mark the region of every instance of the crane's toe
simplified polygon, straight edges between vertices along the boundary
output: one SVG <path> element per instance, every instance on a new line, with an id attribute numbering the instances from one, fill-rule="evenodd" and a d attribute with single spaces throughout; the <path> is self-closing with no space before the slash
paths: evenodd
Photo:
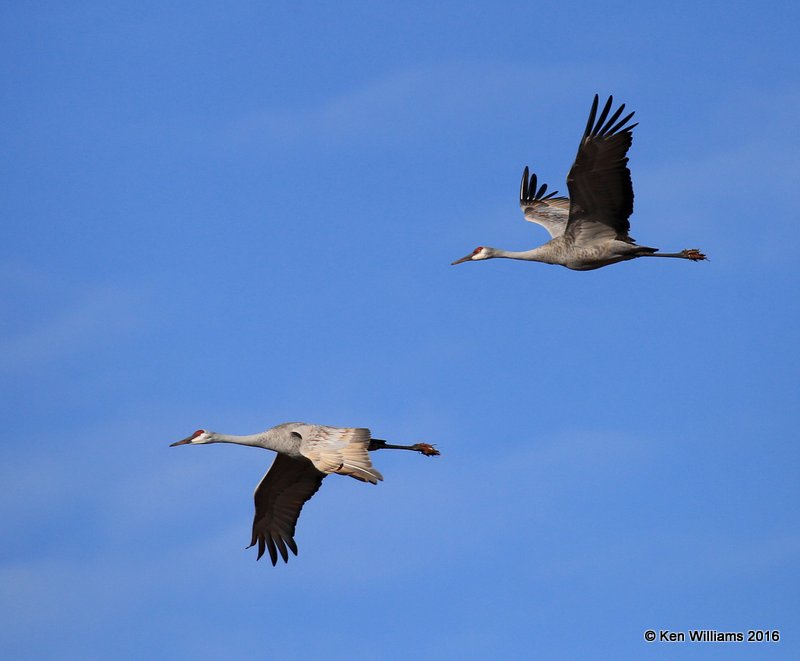
<path id="1" fill-rule="evenodd" d="M 425 443 L 418 443 L 414 445 L 413 444 L 412 449 L 418 451 L 427 456 L 437 456 L 441 453 L 432 445 Z"/>
<path id="2" fill-rule="evenodd" d="M 682 251 L 683 256 L 693 261 L 700 261 L 707 260 L 706 255 L 697 249 L 686 249 Z"/>

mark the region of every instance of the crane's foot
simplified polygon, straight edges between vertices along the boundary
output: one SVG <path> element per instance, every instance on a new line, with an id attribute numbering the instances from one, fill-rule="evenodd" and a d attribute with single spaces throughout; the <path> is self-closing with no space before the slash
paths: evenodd
<path id="1" fill-rule="evenodd" d="M 697 249 L 686 249 L 681 252 L 682 256 L 693 261 L 700 261 L 707 260 L 707 256 Z"/>
<path id="2" fill-rule="evenodd" d="M 412 449 L 417 451 L 427 456 L 437 456 L 441 453 L 432 445 L 425 443 L 417 443 L 412 446 Z"/>

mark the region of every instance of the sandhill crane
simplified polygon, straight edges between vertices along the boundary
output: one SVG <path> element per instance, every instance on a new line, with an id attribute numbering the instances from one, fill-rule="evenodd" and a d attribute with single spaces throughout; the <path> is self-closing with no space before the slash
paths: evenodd
<path id="1" fill-rule="evenodd" d="M 268 550 L 273 566 L 277 563 L 278 553 L 288 563 L 288 548 L 297 556 L 297 546 L 294 540 L 295 527 L 302 507 L 317 491 L 327 474 L 336 473 L 374 484 L 384 479 L 381 473 L 373 467 L 368 452 L 383 449 L 396 449 L 416 451 L 430 457 L 441 454 L 431 444 L 419 443 L 410 446 L 389 444 L 385 441 L 372 438 L 368 428 L 340 428 L 296 422 L 281 424 L 258 434 L 242 436 L 227 435 L 199 429 L 185 439 L 172 443 L 170 447 L 189 444 L 230 443 L 268 449 L 277 452 L 275 460 L 254 491 L 255 511 L 250 548 L 258 542 L 257 561 Z"/>
<path id="2" fill-rule="evenodd" d="M 632 143 L 632 130 L 637 124 L 626 126 L 634 112 L 617 121 L 625 107 L 624 103 L 609 117 L 614 97 L 610 97 L 597 118 L 599 97 L 595 95 L 586 127 L 574 162 L 566 179 L 570 198 L 555 197 L 556 192 L 546 195 L 546 183 L 537 189 L 537 176 L 524 169 L 520 192 L 520 204 L 526 220 L 542 225 L 553 238 L 547 243 L 530 251 L 516 252 L 481 246 L 452 264 L 496 258 L 506 258 L 558 264 L 574 270 L 593 270 L 607 265 L 640 257 L 660 257 L 681 258 L 694 261 L 705 260 L 706 256 L 697 249 L 686 249 L 677 253 L 659 253 L 658 249 L 637 245 L 628 233 L 630 228 L 629 218 L 633 210 L 633 188 L 626 154 Z"/>

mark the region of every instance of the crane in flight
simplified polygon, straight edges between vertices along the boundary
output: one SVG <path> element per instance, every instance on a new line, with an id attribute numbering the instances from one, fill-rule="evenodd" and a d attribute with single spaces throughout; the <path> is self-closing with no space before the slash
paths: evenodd
<path id="1" fill-rule="evenodd" d="M 676 253 L 662 253 L 656 248 L 637 245 L 629 233 L 634 196 L 627 154 L 632 142 L 632 130 L 637 124 L 628 125 L 633 112 L 619 119 L 625 107 L 624 103 L 609 117 L 613 102 L 611 95 L 598 116 L 599 97 L 595 95 L 586 127 L 574 162 L 567 176 L 567 185 L 570 197 L 557 197 L 557 191 L 546 195 L 547 185 L 543 184 L 537 190 L 537 177 L 525 167 L 520 188 L 520 205 L 526 220 L 542 225 L 552 237 L 546 244 L 528 251 L 516 252 L 481 246 L 452 264 L 496 258 L 507 258 L 561 265 L 574 270 L 590 270 L 640 257 L 665 257 L 701 261 L 707 257 L 697 249 L 686 249 Z"/>
<path id="2" fill-rule="evenodd" d="M 255 511 L 250 548 L 258 543 L 258 561 L 267 549 L 274 567 L 279 555 L 288 563 L 288 549 L 297 556 L 297 547 L 294 538 L 296 524 L 303 506 L 319 489 L 324 478 L 332 473 L 349 476 L 361 481 L 376 484 L 384 479 L 382 474 L 373 467 L 368 452 L 383 449 L 392 449 L 416 451 L 428 456 L 440 455 L 439 451 L 431 444 L 395 445 L 371 437 L 370 430 L 365 428 L 340 428 L 297 422 L 280 424 L 261 433 L 243 436 L 227 435 L 201 429 L 169 446 L 230 443 L 268 449 L 277 452 L 275 460 L 254 491 Z"/>

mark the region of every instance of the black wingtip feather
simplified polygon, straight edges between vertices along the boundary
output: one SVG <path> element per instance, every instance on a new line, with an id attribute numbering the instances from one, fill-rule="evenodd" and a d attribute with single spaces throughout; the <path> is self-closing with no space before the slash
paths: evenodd
<path id="1" fill-rule="evenodd" d="M 612 135 L 618 132 L 633 116 L 636 112 L 631 112 L 621 120 L 614 126 L 606 131 L 605 130 L 605 134 Z M 638 123 L 625 128 L 626 132 L 632 130 Z"/>
<path id="2" fill-rule="evenodd" d="M 613 96 L 609 96 L 609 97 L 603 109 L 599 118 L 598 118 L 592 131 L 592 135 L 596 135 L 599 128 L 602 127 L 607 117 L 613 102 Z"/>
<path id="3" fill-rule="evenodd" d="M 537 174 L 529 172 L 529 168 L 526 166 L 524 170 L 520 190 L 520 202 L 531 202 L 540 199 L 543 193 L 546 191 L 547 185 L 543 184 L 541 188 L 537 190 L 538 182 Z"/>
<path id="4" fill-rule="evenodd" d="M 548 200 L 558 194 L 558 191 L 553 191 L 545 195 L 547 191 L 548 185 L 544 184 L 537 188 L 538 184 L 538 179 L 536 173 L 529 173 L 529 169 L 526 165 L 523 175 L 520 192 L 520 203 Z"/>
<path id="5" fill-rule="evenodd" d="M 597 134 L 600 137 L 606 135 L 611 127 L 621 114 L 625 107 L 625 104 L 622 104 L 615 112 L 606 122 Z"/>
<path id="6" fill-rule="evenodd" d="M 520 201 L 524 201 L 527 197 L 528 185 L 528 168 L 527 165 L 524 169 L 521 182 L 520 189 Z"/>
<path id="7" fill-rule="evenodd" d="M 258 547 L 257 562 L 262 557 L 265 551 L 265 543 L 263 538 L 259 538 L 258 541 Z"/>
<path id="8" fill-rule="evenodd" d="M 265 540 L 272 564 L 274 567 L 277 563 L 277 550 L 274 542 L 271 537 L 265 536 Z"/>
<path id="9" fill-rule="evenodd" d="M 283 540 L 280 536 L 275 536 L 274 541 L 276 544 L 284 563 L 288 563 L 288 552 L 285 544 Z"/>
<path id="10" fill-rule="evenodd" d="M 288 553 L 289 549 L 296 557 L 298 554 L 298 548 L 293 538 L 289 536 L 272 537 L 259 535 L 253 537 L 251 544 L 245 548 L 249 549 L 258 543 L 258 549 L 257 560 L 258 562 L 268 549 L 273 567 L 277 564 L 278 554 L 279 552 L 284 562 L 288 563 L 289 554 Z"/>
<path id="11" fill-rule="evenodd" d="M 595 94 L 584 134 L 584 137 L 588 136 L 591 130 L 594 125 L 594 121 L 598 107 L 599 103 L 599 98 L 598 94 Z"/>
<path id="12" fill-rule="evenodd" d="M 606 137 L 611 136 L 622 130 L 629 131 L 638 124 L 627 127 L 624 126 L 633 116 L 636 113 L 632 112 L 617 122 L 625 107 L 623 103 L 609 118 L 608 116 L 613 104 L 613 95 L 609 96 L 599 116 L 597 114 L 599 106 L 599 96 L 595 94 L 586 129 L 584 133 L 584 139 L 590 137 Z"/>

